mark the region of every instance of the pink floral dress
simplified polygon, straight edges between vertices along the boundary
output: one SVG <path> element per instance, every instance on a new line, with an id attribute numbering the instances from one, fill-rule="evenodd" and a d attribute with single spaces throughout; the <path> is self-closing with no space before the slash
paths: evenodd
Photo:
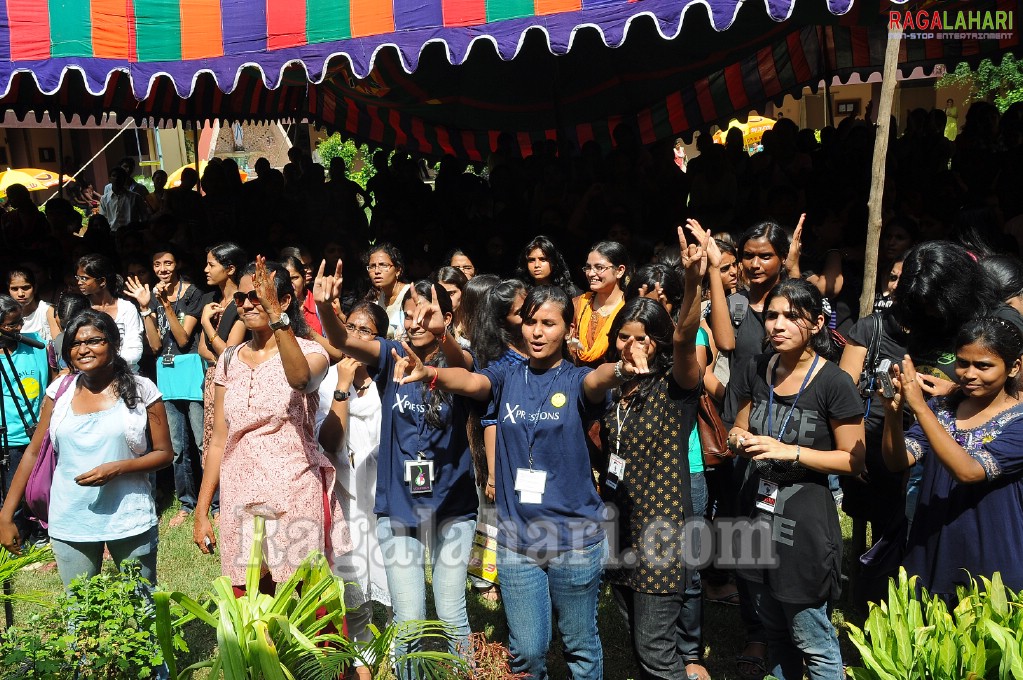
<path id="1" fill-rule="evenodd" d="M 225 370 L 225 352 L 218 361 L 213 383 L 226 387 L 224 402 L 227 434 L 220 472 L 220 536 L 218 546 L 221 552 L 222 572 L 236 585 L 243 585 L 252 542 L 253 518 L 258 515 L 266 518 L 266 538 L 263 550 L 264 561 L 276 583 L 287 580 L 311 550 L 323 552 L 332 563 L 351 548 L 350 534 L 340 505 L 334 491 L 335 468 L 319 450 L 314 432 L 318 393 L 302 394 L 289 386 L 279 354 L 252 368 L 234 351 L 229 370 Z M 327 354 L 317 343 L 298 338 L 303 354 Z"/>

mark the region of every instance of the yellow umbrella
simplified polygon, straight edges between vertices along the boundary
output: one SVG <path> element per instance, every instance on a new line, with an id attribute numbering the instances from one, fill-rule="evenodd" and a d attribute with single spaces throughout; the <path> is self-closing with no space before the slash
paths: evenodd
<path id="1" fill-rule="evenodd" d="M 194 163 L 180 167 L 168 175 L 167 188 L 175 188 L 181 185 L 181 173 L 187 168 L 195 168 Z M 199 162 L 199 172 L 200 178 L 205 171 L 208 162 L 204 160 Z M 247 181 L 247 173 L 243 170 L 239 170 L 242 182 Z"/>
<path id="2" fill-rule="evenodd" d="M 743 135 L 743 145 L 748 150 L 760 144 L 764 131 L 771 129 L 775 125 L 776 121 L 772 119 L 756 115 L 750 115 L 745 124 L 733 119 L 729 124 L 728 129 L 723 130 L 716 132 L 713 136 L 713 142 L 724 145 L 728 130 L 734 127 L 740 129 Z"/>
<path id="3" fill-rule="evenodd" d="M 19 168 L 17 170 L 31 175 L 46 188 L 57 186 L 58 182 L 58 172 L 35 168 Z M 65 174 L 63 177 L 63 185 L 75 181 L 72 177 Z"/>
<path id="4" fill-rule="evenodd" d="M 17 170 L 12 170 L 8 168 L 8 170 L 0 174 L 0 194 L 6 197 L 7 188 L 14 184 L 20 184 L 30 191 L 41 190 L 45 188 L 34 176 Z"/>

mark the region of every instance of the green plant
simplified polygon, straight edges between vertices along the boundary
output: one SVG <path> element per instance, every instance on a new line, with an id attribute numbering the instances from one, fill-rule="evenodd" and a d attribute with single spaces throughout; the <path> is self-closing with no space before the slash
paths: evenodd
<path id="1" fill-rule="evenodd" d="M 316 150 L 324 167 L 329 169 L 330 161 L 336 157 L 340 157 L 344 160 L 349 177 L 365 189 L 367 182 L 375 173 L 370 151 L 366 145 L 357 146 L 351 139 L 344 139 L 336 132 L 317 143 Z"/>
<path id="2" fill-rule="evenodd" d="M 389 662 L 391 651 L 415 640 L 426 638 L 447 639 L 447 631 L 442 624 L 434 622 L 409 622 L 388 627 L 382 633 L 373 626 L 374 639 L 367 643 L 353 642 L 327 628 L 342 629 L 344 618 L 344 582 L 334 575 L 322 554 L 315 552 L 306 557 L 289 580 L 279 585 L 273 596 L 259 592 L 265 520 L 256 516 L 251 555 L 246 571 L 246 593 L 236 598 L 229 579 L 223 576 L 214 580 L 212 589 L 201 603 L 180 592 L 155 594 L 158 638 L 166 656 L 172 678 L 188 678 L 199 668 L 209 668 L 211 677 L 223 676 L 225 680 L 332 679 L 357 660 L 374 671 L 375 678 Z M 173 631 L 194 618 L 217 630 L 217 653 L 214 658 L 193 664 L 179 671 L 173 656 Z M 397 663 L 411 663 L 416 677 L 443 678 L 450 669 L 462 670 L 463 664 L 459 658 L 444 652 L 414 651 L 396 658 Z M 174 620 L 171 609 L 172 602 L 186 610 L 184 615 Z"/>
<path id="3" fill-rule="evenodd" d="M 879 604 L 871 603 L 867 619 L 862 630 L 851 624 L 847 624 L 850 639 L 861 655 L 863 666 L 848 669 L 849 676 L 857 680 L 979 680 L 985 678 L 1023 678 L 1023 599 L 1004 586 L 998 572 L 990 579 L 981 577 L 982 587 L 973 579 L 969 588 L 960 587 L 957 593 L 958 603 L 951 613 L 943 600 L 917 587 L 917 577 L 909 577 L 901 568 L 897 579 L 890 579 L 887 600 Z"/>
<path id="4" fill-rule="evenodd" d="M 148 583 L 140 577 L 138 563 L 124 562 L 119 572 L 75 579 L 53 607 L 31 616 L 26 626 L 9 628 L 0 638 L 0 658 L 5 659 L 0 674 L 2 678 L 92 678 L 110 680 L 151 677 L 163 664 L 163 653 L 156 641 L 154 609 L 148 593 Z M 173 633 L 169 641 L 173 648 L 185 649 L 184 640 Z"/>
<path id="5" fill-rule="evenodd" d="M 48 562 L 54 560 L 52 550 L 49 546 L 42 548 L 29 545 L 20 554 L 16 556 L 0 546 L 0 585 L 12 579 L 17 573 L 31 565 Z M 9 596 L 0 590 L 0 602 L 7 600 L 18 600 L 45 603 L 46 599 L 37 593 L 20 593 L 16 592 Z"/>

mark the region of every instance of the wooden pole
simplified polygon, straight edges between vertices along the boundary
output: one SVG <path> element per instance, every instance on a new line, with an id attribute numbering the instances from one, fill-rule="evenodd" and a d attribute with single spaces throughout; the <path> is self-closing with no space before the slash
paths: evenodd
<path id="1" fill-rule="evenodd" d="M 57 138 L 58 168 L 58 192 L 62 199 L 65 195 L 64 174 L 65 170 L 64 157 L 63 135 L 60 109 L 58 104 L 55 110 L 55 119 Z"/>
<path id="2" fill-rule="evenodd" d="M 896 70 L 903 31 L 902 27 L 889 27 L 877 117 L 876 134 L 872 167 L 872 179 L 868 203 L 868 228 L 864 262 L 863 289 L 860 300 L 860 318 L 866 317 L 873 312 L 877 272 L 879 244 L 882 225 L 882 208 L 885 183 L 885 171 L 893 100 L 897 79 Z"/>

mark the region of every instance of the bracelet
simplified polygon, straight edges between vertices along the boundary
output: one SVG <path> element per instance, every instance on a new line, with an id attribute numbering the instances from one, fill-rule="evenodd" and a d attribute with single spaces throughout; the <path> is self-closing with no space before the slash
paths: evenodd
<path id="1" fill-rule="evenodd" d="M 373 379 L 369 378 L 363 385 L 359 386 L 355 386 L 355 389 L 360 392 L 364 391 L 370 387 L 373 383 Z"/>
<path id="2" fill-rule="evenodd" d="M 153 310 L 147 308 L 143 311 L 140 311 L 140 315 L 143 319 L 153 314 Z"/>
<path id="3" fill-rule="evenodd" d="M 796 448 L 795 464 L 796 463 L 800 463 L 800 447 L 797 443 Z"/>
<path id="4" fill-rule="evenodd" d="M 434 367 L 435 371 L 435 375 L 428 385 L 428 390 L 433 391 L 436 387 L 437 382 L 439 377 L 439 369 L 436 367 Z"/>

